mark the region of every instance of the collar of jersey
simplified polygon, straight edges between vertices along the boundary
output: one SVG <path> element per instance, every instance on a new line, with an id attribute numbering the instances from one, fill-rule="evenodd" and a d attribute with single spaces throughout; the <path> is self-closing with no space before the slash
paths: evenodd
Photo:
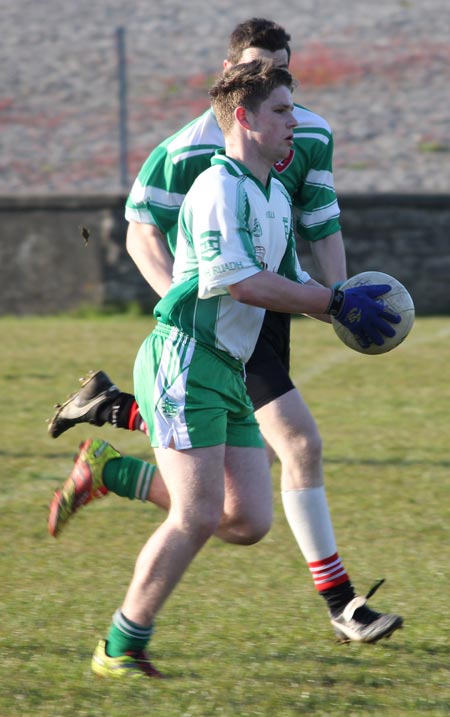
<path id="1" fill-rule="evenodd" d="M 226 155 L 224 149 L 218 149 L 211 160 L 211 165 L 221 164 L 225 166 L 230 174 L 237 177 L 240 176 L 245 175 L 251 178 L 257 185 L 265 195 L 266 197 L 270 197 L 271 175 L 269 175 L 267 186 L 264 186 L 260 180 L 256 178 L 246 166 L 239 161 Z"/>

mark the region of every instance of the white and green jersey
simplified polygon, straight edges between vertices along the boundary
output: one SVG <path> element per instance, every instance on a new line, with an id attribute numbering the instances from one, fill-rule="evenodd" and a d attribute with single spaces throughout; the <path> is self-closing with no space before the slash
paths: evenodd
<path id="1" fill-rule="evenodd" d="M 198 176 L 187 194 L 180 213 L 172 285 L 168 292 L 157 304 L 154 311 L 155 316 L 165 324 L 171 325 L 205 345 L 223 351 L 245 363 L 252 354 L 262 326 L 265 310 L 238 302 L 228 293 L 228 287 L 264 270 L 275 272 L 303 284 L 311 278 L 299 265 L 292 222 L 291 200 L 285 188 L 274 176 L 265 188 L 242 164 L 219 151 L 212 159 L 210 168 Z"/>
<path id="2" fill-rule="evenodd" d="M 127 199 L 125 216 L 127 220 L 142 223 L 154 224 L 167 236 L 170 249 L 174 254 L 176 244 L 178 215 L 184 198 L 197 176 L 210 166 L 211 158 L 217 150 L 224 147 L 224 139 L 211 108 L 156 147 L 143 165 Z M 335 192 L 332 169 L 333 139 L 329 125 L 324 119 L 298 104 L 293 111 L 299 125 L 294 130 L 294 144 L 288 158 L 275 164 L 273 173 L 285 186 L 292 199 L 296 217 L 296 229 L 304 239 L 314 241 L 325 237 L 339 230 L 339 209 Z"/>

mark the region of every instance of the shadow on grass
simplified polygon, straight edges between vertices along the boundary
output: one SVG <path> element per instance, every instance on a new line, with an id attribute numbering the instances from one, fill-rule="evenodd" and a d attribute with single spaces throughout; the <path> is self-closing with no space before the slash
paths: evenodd
<path id="1" fill-rule="evenodd" d="M 395 466 L 403 466 L 408 467 L 421 466 L 428 467 L 432 466 L 446 468 L 450 468 L 450 461 L 446 460 L 440 461 L 435 461 L 431 460 L 391 458 L 387 459 L 354 459 L 346 457 L 345 458 L 329 456 L 325 456 L 324 460 L 327 464 L 331 464 L 355 466 L 380 466 L 384 467 Z"/>

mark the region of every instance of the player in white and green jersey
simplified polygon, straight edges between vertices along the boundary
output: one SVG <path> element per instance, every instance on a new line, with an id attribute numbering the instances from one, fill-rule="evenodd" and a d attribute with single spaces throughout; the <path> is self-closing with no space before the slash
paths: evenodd
<path id="1" fill-rule="evenodd" d="M 353 611 L 355 593 L 338 553 L 325 493 L 320 433 L 310 410 L 289 376 L 289 314 L 266 311 L 256 347 L 246 366 L 246 386 L 256 412 L 258 422 L 269 449 L 278 455 L 282 465 L 281 480 L 283 504 L 288 522 L 309 568 L 317 591 L 325 598 L 335 631 L 349 640 L 373 641 L 385 635 L 391 619 L 365 607 Z M 223 137 L 213 112 L 209 110 L 156 148 L 144 164 L 127 202 L 126 215 L 129 221 L 126 247 L 146 280 L 161 297 L 168 291 L 171 281 L 177 219 L 182 200 L 200 171 L 207 167 L 216 149 L 223 147 Z M 273 173 L 284 185 L 291 196 L 297 217 L 296 229 L 309 243 L 323 281 L 328 287 L 346 278 L 344 246 L 339 226 L 339 211 L 334 188 L 332 169 L 333 138 L 326 120 L 296 104 L 293 111 L 297 122 L 292 149 L 285 158 L 275 163 Z M 53 438 L 77 423 L 85 421 L 97 425 L 107 422 L 122 428 L 147 430 L 133 395 L 120 392 L 104 372 L 100 371 L 87 378 L 83 387 L 59 407 L 48 427 Z M 278 65 L 287 67 L 290 57 L 289 35 L 283 28 L 269 20 L 253 18 L 238 25 L 231 34 L 225 70 L 240 62 L 247 62 L 261 56 L 270 58 Z M 152 482 L 145 495 L 133 485 L 120 490 L 113 481 L 108 486 L 109 490 L 131 497 L 146 498 L 164 508 L 168 506 L 167 490 L 158 471 L 154 469 Z M 58 517 L 61 490 L 52 503 L 51 526 Z M 80 503 L 75 499 L 64 516 L 75 514 Z"/>
<path id="2" fill-rule="evenodd" d="M 148 426 L 159 469 L 171 498 L 167 518 L 142 548 L 123 605 L 115 615 L 107 639 L 98 645 L 92 667 L 98 674 L 116 676 L 117 660 L 130 660 L 130 652 L 143 653 L 150 638 L 153 620 L 195 556 L 213 533 L 232 543 L 249 544 L 260 540 L 270 527 L 272 495 L 270 468 L 251 404 L 246 393 L 242 369 L 257 340 L 263 309 L 320 315 L 336 310 L 336 318 L 358 315 L 369 335 L 385 309 L 375 300 L 387 287 L 359 287 L 340 293 L 321 286 L 302 273 L 296 258 L 289 196 L 281 183 L 270 175 L 274 160 L 288 156 L 296 123 L 292 110 L 290 74 L 267 60 L 259 59 L 230 68 L 211 90 L 213 105 L 226 139 L 225 150 L 194 183 L 181 206 L 172 287 L 154 309 L 159 323 L 138 351 L 134 370 L 136 398 Z M 82 449 L 76 474 L 95 470 L 99 460 Z M 123 471 L 134 470 L 113 454 L 103 470 L 119 477 Z M 384 631 L 391 633 L 402 619 L 391 615 Z M 386 321 L 382 321 L 383 331 L 394 332 Z M 136 656 L 132 669 L 139 669 Z"/>

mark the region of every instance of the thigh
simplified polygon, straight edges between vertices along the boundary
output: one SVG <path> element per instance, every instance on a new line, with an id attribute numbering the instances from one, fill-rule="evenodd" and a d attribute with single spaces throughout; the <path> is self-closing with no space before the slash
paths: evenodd
<path id="1" fill-rule="evenodd" d="M 225 445 L 218 445 L 210 447 L 179 450 L 172 448 L 155 448 L 155 455 L 158 466 L 170 496 L 170 513 L 172 518 L 183 524 L 187 521 L 204 521 L 205 516 L 210 516 L 212 520 L 218 521 L 223 511 L 225 487 L 224 475 L 225 455 Z"/>
<path id="2" fill-rule="evenodd" d="M 269 526 L 272 518 L 272 506 L 273 488 L 268 459 L 264 448 L 226 446 L 225 455 L 225 511 L 228 516 L 232 516 L 237 519 L 248 519 L 253 515 L 253 522 L 256 520 Z"/>
<path id="3" fill-rule="evenodd" d="M 321 438 L 316 424 L 308 407 L 299 392 L 295 389 L 263 407 L 256 413 L 263 435 L 280 459 L 282 467 L 281 478 L 282 490 L 296 489 L 306 489 L 323 485 L 322 455 L 322 447 Z"/>
<path id="4" fill-rule="evenodd" d="M 294 388 L 256 411 L 256 416 L 264 437 L 272 447 L 280 458 L 296 449 L 298 442 L 303 443 L 315 442 L 320 439 L 318 428 L 313 416 L 306 403 L 296 388 Z"/>

